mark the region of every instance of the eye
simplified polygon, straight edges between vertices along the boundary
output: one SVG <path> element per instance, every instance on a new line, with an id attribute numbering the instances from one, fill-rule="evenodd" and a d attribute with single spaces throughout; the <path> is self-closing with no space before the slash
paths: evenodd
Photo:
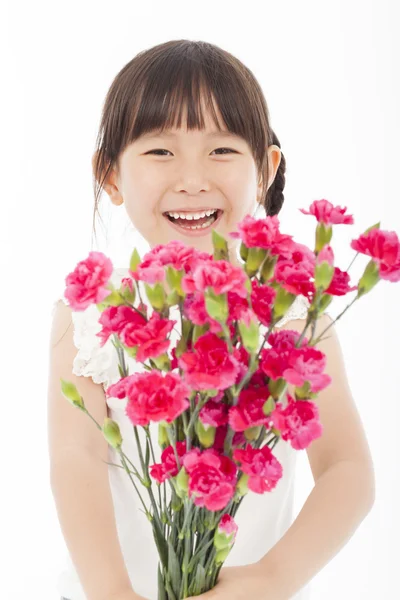
<path id="1" fill-rule="evenodd" d="M 147 154 L 152 154 L 160 152 L 170 152 L 164 149 L 154 149 L 156 150 L 152 150 L 146 153 Z"/>
<path id="2" fill-rule="evenodd" d="M 219 148 L 215 150 L 212 152 L 217 152 L 219 150 L 228 150 L 226 151 L 230 152 L 236 153 L 236 151 L 229 148 Z M 226 152 L 222 153 L 225 154 L 225 153 Z"/>
<path id="3" fill-rule="evenodd" d="M 152 154 L 165 152 L 169 152 L 168 150 L 162 149 L 155 149 L 145 153 L 148 154 Z M 220 150 L 224 150 L 228 152 L 235 153 L 236 153 L 236 151 L 232 149 L 223 147 L 222 148 L 218 148 L 212 152 L 216 152 Z M 225 154 L 227 152 L 224 152 L 221 154 Z M 159 155 L 161 154 L 157 154 L 155 155 Z"/>

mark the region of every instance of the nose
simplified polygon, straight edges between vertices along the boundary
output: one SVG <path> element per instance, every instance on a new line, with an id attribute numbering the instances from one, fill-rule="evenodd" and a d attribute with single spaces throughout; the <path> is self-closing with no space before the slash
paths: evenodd
<path id="1" fill-rule="evenodd" d="M 196 160 L 187 160 L 181 165 L 181 169 L 179 173 L 175 187 L 175 191 L 179 193 L 186 193 L 191 196 L 195 196 L 201 192 L 208 192 L 211 188 L 210 181 L 205 168 L 198 159 Z"/>

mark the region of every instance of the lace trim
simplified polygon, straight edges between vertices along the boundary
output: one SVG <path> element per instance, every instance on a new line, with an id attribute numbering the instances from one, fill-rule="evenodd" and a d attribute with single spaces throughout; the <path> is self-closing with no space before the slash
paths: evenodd
<path id="1" fill-rule="evenodd" d="M 82 311 L 75 311 L 71 310 L 71 314 L 74 328 L 73 335 L 74 344 L 77 349 L 77 353 L 74 359 L 72 373 L 78 376 L 91 377 L 94 383 L 103 384 L 104 389 L 109 386 L 110 382 L 118 375 L 118 365 L 112 353 L 116 353 L 110 337 L 103 347 L 100 346 L 100 339 L 96 334 L 101 330 L 102 326 L 98 321 L 100 314 L 95 304 L 91 305 Z M 128 271 L 125 269 L 115 269 L 111 279 L 116 286 L 117 280 Z M 62 293 L 53 304 L 52 315 L 59 301 L 61 301 L 69 307 L 69 303 Z"/>

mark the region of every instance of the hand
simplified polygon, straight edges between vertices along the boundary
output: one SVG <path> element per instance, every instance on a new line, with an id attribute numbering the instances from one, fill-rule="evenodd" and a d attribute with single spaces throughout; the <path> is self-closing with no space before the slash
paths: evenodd
<path id="1" fill-rule="evenodd" d="M 222 567 L 215 587 L 208 592 L 193 597 L 189 597 L 185 600 L 262 600 L 268 598 L 268 600 L 282 600 L 276 593 L 268 579 L 265 571 L 259 563 L 253 563 L 245 566 Z"/>

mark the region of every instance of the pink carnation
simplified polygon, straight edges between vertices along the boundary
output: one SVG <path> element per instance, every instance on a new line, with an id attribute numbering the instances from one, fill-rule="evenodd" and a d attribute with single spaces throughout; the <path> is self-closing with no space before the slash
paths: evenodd
<path id="1" fill-rule="evenodd" d="M 190 271 L 196 263 L 200 260 L 204 261 L 213 259 L 209 253 L 202 252 L 177 240 L 173 240 L 166 244 L 160 244 L 156 246 L 147 253 L 146 253 L 137 269 L 132 275 L 135 279 L 144 281 L 151 284 L 165 280 L 166 272 L 166 267 L 170 266 L 176 270 L 181 270 Z"/>
<path id="2" fill-rule="evenodd" d="M 216 333 L 221 332 L 221 326 L 219 322 L 211 318 L 206 309 L 204 293 L 196 291 L 195 293 L 186 295 L 184 302 L 184 314 L 186 318 L 196 325 L 201 326 L 208 325 L 211 332 Z"/>
<path id="3" fill-rule="evenodd" d="M 275 265 L 274 276 L 275 281 L 281 284 L 284 289 L 293 294 L 307 296 L 315 293 L 315 285 L 313 281 L 315 273 L 316 258 L 313 252 L 307 246 L 293 242 L 290 246 L 290 254 L 285 258 L 279 259 Z"/>
<path id="4" fill-rule="evenodd" d="M 230 232 L 230 237 L 241 240 L 247 248 L 256 247 L 267 250 L 272 254 L 279 254 L 278 245 L 284 245 L 292 239 L 292 236 L 285 235 L 280 233 L 279 228 L 280 221 L 277 215 L 272 216 L 268 216 L 262 219 L 258 219 L 247 215 L 238 225 L 238 232 Z"/>
<path id="5" fill-rule="evenodd" d="M 319 264 L 323 262 L 327 262 L 330 266 L 333 266 L 334 262 L 334 255 L 332 247 L 328 244 L 323 247 L 323 248 L 318 254 L 316 258 L 316 262 Z"/>
<path id="6" fill-rule="evenodd" d="M 99 318 L 99 322 L 102 326 L 101 331 L 96 334 L 101 340 L 101 347 L 104 345 L 112 334 L 120 335 L 125 328 L 131 328 L 135 329 L 144 327 L 147 323 L 147 320 L 144 315 L 140 314 L 130 306 L 124 305 L 120 305 L 118 306 L 109 306 L 104 309 Z"/>
<path id="7" fill-rule="evenodd" d="M 150 475 L 159 483 L 163 483 L 167 479 L 177 476 L 179 472 L 178 466 L 176 460 L 173 446 L 169 445 L 161 454 L 161 463 L 157 463 L 149 466 Z M 186 452 L 186 441 L 177 441 L 176 444 L 177 453 L 179 457 L 181 465 L 182 467 L 182 458 Z"/>
<path id="8" fill-rule="evenodd" d="M 247 291 L 245 285 L 248 278 L 246 274 L 241 267 L 237 267 L 233 265 L 228 261 L 222 260 L 216 261 L 199 261 L 193 269 L 191 273 L 183 277 L 182 282 L 182 290 L 186 293 L 193 293 L 197 291 L 205 292 L 210 287 L 216 295 L 227 293 L 228 291 L 234 292 L 243 298 L 247 298 Z"/>
<path id="9" fill-rule="evenodd" d="M 227 423 L 228 419 L 229 406 L 222 402 L 215 401 L 215 399 L 209 399 L 200 411 L 199 415 L 199 419 L 203 425 L 215 427 L 218 427 Z"/>
<path id="10" fill-rule="evenodd" d="M 157 370 L 144 373 L 135 373 L 120 380 L 107 388 L 106 395 L 121 399 L 128 397 L 125 413 L 134 425 L 148 425 L 150 421 L 157 422 L 164 421 L 170 423 L 186 410 L 190 404 L 188 398 L 192 390 L 185 383 L 177 373 L 168 373 L 164 376 Z"/>
<path id="11" fill-rule="evenodd" d="M 304 209 L 299 209 L 303 214 L 315 216 L 318 222 L 323 223 L 326 225 L 341 224 L 353 224 L 354 220 L 352 215 L 345 215 L 347 207 L 342 208 L 338 206 L 333 206 L 333 204 L 325 199 L 314 201 L 310 206 L 308 212 Z"/>
<path id="12" fill-rule="evenodd" d="M 296 400 L 288 393 L 288 403 L 286 407 L 282 409 L 282 404 L 278 402 L 271 415 L 271 419 L 275 428 L 279 430 L 283 440 L 289 441 L 292 447 L 297 450 L 301 450 L 306 448 L 310 445 L 312 441 L 320 437 L 323 431 L 322 425 L 319 420 L 319 412 L 316 404 L 306 400 Z"/>
<path id="13" fill-rule="evenodd" d="M 349 274 L 345 271 L 341 271 L 339 267 L 334 267 L 334 271 L 332 279 L 328 288 L 323 293 L 337 296 L 341 296 L 345 295 L 350 292 L 358 289 L 358 285 L 352 286 L 349 285 L 350 278 Z"/>
<path id="14" fill-rule="evenodd" d="M 199 337 L 194 345 L 194 349 L 182 354 L 178 362 L 180 368 L 184 371 L 185 377 L 185 381 L 193 388 L 199 390 L 215 389 L 220 390 L 226 389 L 235 383 L 237 374 L 239 370 L 239 363 L 237 359 L 229 353 L 226 342 L 211 332 L 207 333 Z"/>
<path id="15" fill-rule="evenodd" d="M 235 542 L 236 536 L 238 530 L 238 526 L 232 516 L 226 513 L 221 517 L 218 526 L 218 533 L 223 534 L 230 539 L 230 543 L 232 544 Z"/>
<path id="16" fill-rule="evenodd" d="M 234 495 L 236 482 L 237 470 L 235 463 L 228 457 L 220 454 L 211 448 L 201 452 L 198 448 L 194 448 L 183 457 L 183 464 L 189 476 L 189 494 L 196 506 L 204 506 L 211 511 L 216 511 L 224 509 L 228 504 Z"/>
<path id="17" fill-rule="evenodd" d="M 307 380 L 310 384 L 310 392 L 316 393 L 326 388 L 331 383 L 332 379 L 329 375 L 322 372 L 326 365 L 326 355 L 321 351 L 314 347 L 306 347 L 292 350 L 287 362 L 287 368 L 284 370 L 283 375 L 287 382 L 297 387 L 302 387 Z"/>
<path id="18" fill-rule="evenodd" d="M 400 281 L 400 242 L 397 233 L 393 231 L 384 231 L 379 229 L 373 228 L 368 233 L 360 235 L 358 239 L 354 239 L 350 244 L 351 248 L 363 254 L 370 256 L 377 264 L 379 268 L 379 276 L 383 279 L 393 282 Z"/>
<path id="19" fill-rule="evenodd" d="M 90 251 L 87 259 L 80 261 L 72 272 L 68 274 L 65 280 L 66 286 L 64 295 L 73 311 L 84 311 L 89 305 L 101 303 L 106 297 L 110 295 L 111 290 L 106 287 L 109 281 L 113 271 L 113 266 L 111 260 L 102 253 L 95 251 Z"/>
<path id="20" fill-rule="evenodd" d="M 120 338 L 123 344 L 128 347 L 138 347 L 136 358 L 138 361 L 143 362 L 149 358 L 155 358 L 166 352 L 169 349 L 170 341 L 166 336 L 170 333 L 177 321 L 173 320 L 164 319 L 160 317 L 159 313 L 154 311 L 149 321 L 144 323 L 139 326 L 133 321 L 127 324 L 120 333 Z"/>
<path id="21" fill-rule="evenodd" d="M 254 278 L 252 281 L 252 290 L 251 297 L 252 307 L 259 320 L 264 326 L 269 327 L 271 323 L 272 312 L 272 308 L 276 297 L 277 291 L 268 285 L 259 284 L 258 280 Z"/>
<path id="22" fill-rule="evenodd" d="M 272 348 L 264 348 L 261 353 L 260 360 L 260 370 L 273 380 L 285 377 L 285 372 L 289 367 L 289 360 L 291 355 L 295 348 L 295 346 L 299 339 L 301 334 L 294 330 L 280 330 L 270 334 L 268 338 L 268 343 Z M 300 344 L 300 348 L 308 345 L 308 340 L 305 336 Z"/>
<path id="23" fill-rule="evenodd" d="M 219 453 L 224 453 L 224 444 L 225 440 L 228 430 L 228 424 L 219 426 L 216 430 L 214 442 L 213 449 Z M 232 448 L 240 447 L 244 445 L 247 441 L 243 433 L 244 432 L 235 432 L 232 441 Z"/>
<path id="24" fill-rule="evenodd" d="M 265 415 L 263 411 L 263 407 L 270 395 L 268 386 L 262 387 L 249 387 L 241 391 L 237 405 L 231 407 L 229 411 L 229 423 L 231 428 L 235 431 L 244 431 L 251 427 L 264 425 L 268 426 L 271 417 Z"/>
<path id="25" fill-rule="evenodd" d="M 282 466 L 273 454 L 270 448 L 266 445 L 259 449 L 254 448 L 248 443 L 244 449 L 236 449 L 233 453 L 233 459 L 240 463 L 240 469 L 249 476 L 248 483 L 248 488 L 258 494 L 262 494 L 275 488 L 283 473 Z"/>

